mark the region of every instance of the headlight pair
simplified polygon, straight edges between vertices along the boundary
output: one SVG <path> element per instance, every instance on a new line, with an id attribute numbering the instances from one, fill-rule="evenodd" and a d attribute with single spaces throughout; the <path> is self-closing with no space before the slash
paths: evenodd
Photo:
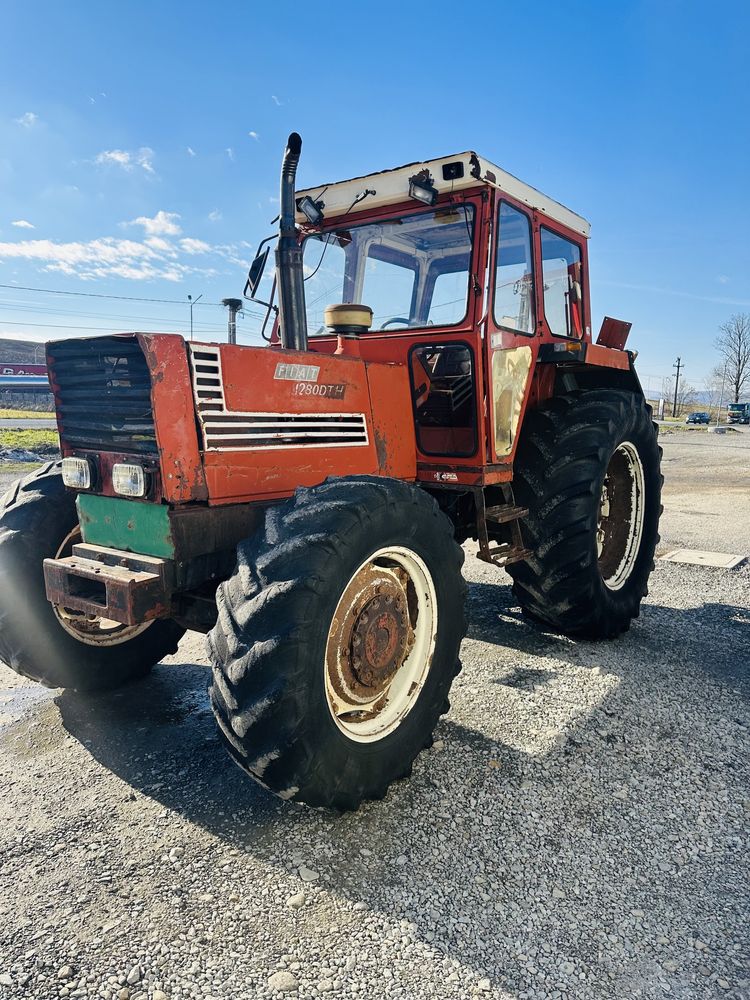
<path id="1" fill-rule="evenodd" d="M 114 492 L 121 496 L 134 497 L 145 497 L 147 484 L 145 470 L 140 465 L 129 463 L 115 463 L 112 468 L 112 485 Z M 62 476 L 64 484 L 69 487 L 81 490 L 89 490 L 96 479 L 96 471 L 92 461 L 86 458 L 68 457 L 63 459 L 62 466 Z"/>

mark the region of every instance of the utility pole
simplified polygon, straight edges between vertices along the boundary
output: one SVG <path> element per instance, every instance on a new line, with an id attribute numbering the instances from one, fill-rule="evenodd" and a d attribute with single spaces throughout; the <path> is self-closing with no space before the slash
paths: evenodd
<path id="1" fill-rule="evenodd" d="M 193 306 L 202 298 L 203 292 L 197 298 L 193 299 L 192 295 L 188 294 L 187 298 L 190 304 L 190 340 L 193 341 Z"/>
<path id="2" fill-rule="evenodd" d="M 680 372 L 684 366 L 681 362 L 681 358 L 678 356 L 676 364 L 672 367 L 676 369 L 675 387 L 672 416 L 677 417 L 677 405 L 679 381 L 680 377 Z"/>
<path id="3" fill-rule="evenodd" d="M 229 311 L 228 316 L 228 342 L 231 344 L 237 344 L 236 333 L 236 318 L 237 312 L 241 310 L 243 303 L 241 299 L 231 298 L 226 298 L 222 300 L 222 304 L 227 307 Z"/>

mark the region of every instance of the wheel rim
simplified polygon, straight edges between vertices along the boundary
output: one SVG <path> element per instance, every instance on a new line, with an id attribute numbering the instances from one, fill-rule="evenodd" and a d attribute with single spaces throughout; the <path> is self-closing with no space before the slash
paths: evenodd
<path id="1" fill-rule="evenodd" d="M 437 629 L 437 602 L 433 579 L 423 560 L 409 548 L 393 546 L 378 550 L 360 565 L 349 581 L 339 601 L 330 627 L 325 656 L 325 689 L 329 710 L 338 728 L 350 739 L 363 744 L 381 740 L 398 727 L 416 703 L 429 673 L 434 652 Z"/>
<path id="2" fill-rule="evenodd" d="M 645 491 L 643 466 L 637 448 L 629 441 L 619 445 L 611 457 L 602 487 L 597 528 L 597 549 L 599 570 L 606 586 L 611 590 L 620 590 L 631 575 L 639 553 L 644 521 Z"/>
<path id="3" fill-rule="evenodd" d="M 152 621 L 130 626 L 100 616 L 87 614 L 52 603 L 53 612 L 62 628 L 77 640 L 87 645 L 100 646 L 113 646 L 129 641 L 142 633 L 154 623 Z M 55 554 L 57 559 L 70 555 L 74 545 L 81 541 L 80 527 L 76 526 L 65 538 Z"/>

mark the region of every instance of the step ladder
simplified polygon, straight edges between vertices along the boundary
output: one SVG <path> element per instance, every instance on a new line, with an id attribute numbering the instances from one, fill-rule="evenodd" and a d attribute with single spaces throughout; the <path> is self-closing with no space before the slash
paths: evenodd
<path id="1" fill-rule="evenodd" d="M 475 494 L 477 525 L 477 537 L 479 545 L 478 558 L 501 568 L 513 563 L 525 560 L 532 555 L 532 551 L 525 547 L 521 531 L 520 520 L 528 514 L 528 509 L 516 504 L 510 484 L 502 484 L 501 488 L 505 502 L 501 504 L 486 506 L 484 488 L 475 489 Z M 497 543 L 489 538 L 488 522 L 508 525 L 510 536 L 508 541 Z"/>

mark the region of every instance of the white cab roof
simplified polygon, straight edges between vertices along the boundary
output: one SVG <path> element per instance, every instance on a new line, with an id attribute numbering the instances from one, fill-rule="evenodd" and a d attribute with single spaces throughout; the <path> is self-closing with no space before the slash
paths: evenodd
<path id="1" fill-rule="evenodd" d="M 432 177 L 434 186 L 441 194 L 464 190 L 483 183 L 501 190 L 525 205 L 537 210 L 584 236 L 589 237 L 590 225 L 586 220 L 561 204 L 471 151 L 426 161 L 412 163 L 393 169 L 296 191 L 296 198 L 308 195 L 315 200 L 323 200 L 326 219 L 343 213 L 352 214 L 375 207 L 398 203 L 408 199 L 409 178 L 426 168 Z M 443 167 L 448 164 L 460 164 L 464 175 L 455 179 L 444 179 Z M 374 192 L 355 205 L 355 200 L 367 189 Z M 306 219 L 299 212 L 296 219 L 301 223 Z"/>

